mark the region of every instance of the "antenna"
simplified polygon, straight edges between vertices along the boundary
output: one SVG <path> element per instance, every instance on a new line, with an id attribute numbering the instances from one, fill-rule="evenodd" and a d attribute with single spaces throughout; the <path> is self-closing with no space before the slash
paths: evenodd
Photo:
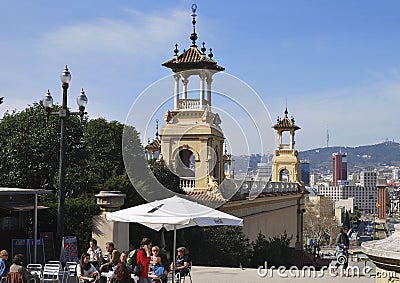
<path id="1" fill-rule="evenodd" d="M 326 143 L 328 149 L 329 146 L 329 130 L 327 126 L 326 139 Z"/>

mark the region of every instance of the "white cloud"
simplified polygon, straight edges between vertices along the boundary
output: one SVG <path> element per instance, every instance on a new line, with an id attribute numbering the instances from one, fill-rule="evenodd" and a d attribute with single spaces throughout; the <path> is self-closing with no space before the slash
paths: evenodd
<path id="1" fill-rule="evenodd" d="M 187 34 L 184 31 L 188 26 L 189 19 L 187 11 L 172 10 L 165 12 L 161 15 L 157 14 L 150 15 L 138 11 L 130 10 L 126 19 L 119 19 L 103 18 L 88 22 L 82 22 L 59 28 L 51 32 L 44 33 L 44 37 L 36 47 L 36 51 L 41 54 L 51 54 L 56 52 L 58 54 L 99 54 L 129 56 L 149 56 L 154 53 L 164 52 L 160 46 L 169 46 L 170 42 Z M 172 55 L 173 46 L 171 46 L 171 53 Z"/>

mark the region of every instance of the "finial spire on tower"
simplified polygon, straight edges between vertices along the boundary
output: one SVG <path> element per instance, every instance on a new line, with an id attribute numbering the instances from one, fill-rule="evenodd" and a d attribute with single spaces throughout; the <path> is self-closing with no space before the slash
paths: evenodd
<path id="1" fill-rule="evenodd" d="M 193 11 L 192 17 L 193 31 L 190 37 L 191 41 L 192 39 L 192 45 L 190 46 L 197 47 L 196 42 L 196 41 L 198 38 L 195 30 L 196 20 L 196 13 L 195 13 L 197 9 L 197 5 L 196 4 L 192 4 L 192 13 Z"/>
<path id="2" fill-rule="evenodd" d="M 159 129 L 158 125 L 159 121 L 160 120 L 156 119 L 156 139 L 159 140 Z"/>
<path id="3" fill-rule="evenodd" d="M 175 56 L 178 56 L 179 50 L 178 49 L 178 45 L 176 42 L 174 52 Z"/>
<path id="4" fill-rule="evenodd" d="M 205 43 L 203 40 L 202 45 L 201 51 L 204 55 L 206 52 L 206 50 Z"/>

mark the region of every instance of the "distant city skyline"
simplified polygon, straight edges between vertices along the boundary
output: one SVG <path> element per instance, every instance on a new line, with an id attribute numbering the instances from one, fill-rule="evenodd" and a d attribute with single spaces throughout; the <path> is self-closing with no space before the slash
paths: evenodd
<path id="1" fill-rule="evenodd" d="M 386 139 L 400 141 L 398 110 L 400 103 L 400 39 L 398 35 L 400 2 L 392 0 L 381 2 L 371 1 L 281 1 L 254 1 L 250 4 L 225 2 L 197 1 L 197 21 L 198 45 L 205 41 L 207 49 L 212 48 L 215 60 L 231 75 L 249 85 L 265 104 L 272 120 L 265 123 L 266 131 L 271 131 L 270 127 L 278 115 L 282 117 L 286 106 L 301 128 L 296 135 L 296 148 L 300 150 L 325 147 L 329 128 L 329 146 L 355 146 L 379 143 Z M 191 20 L 191 1 L 182 0 L 165 2 L 153 1 L 83 1 L 72 0 L 65 4 L 42 0 L 33 1 L 3 1 L 0 17 L 2 39 L 0 45 L 1 66 L 0 95 L 4 100 L 0 107 L 0 116 L 6 111 L 23 110 L 26 106 L 42 99 L 49 88 L 56 103 L 61 101 L 61 84 L 58 76 L 67 63 L 72 75 L 69 97 L 70 108 L 76 110 L 75 100 L 83 86 L 89 99 L 87 109 L 90 118 L 102 117 L 124 123 L 130 109 L 136 99 L 147 87 L 172 73 L 162 63 L 172 58 L 176 42 L 180 51 L 190 46 Z M 154 101 L 154 109 L 148 109 L 152 113 L 165 101 Z M 270 145 L 263 150 L 267 153 L 274 147 Z M 153 133 L 153 121 L 147 121 Z M 143 134 L 141 138 L 144 144 L 148 137 Z M 161 114 L 153 118 L 163 121 Z M 172 109 L 172 101 L 165 105 Z M 249 153 L 260 153 L 256 148 Z M 167 92 L 165 100 L 173 95 Z"/>

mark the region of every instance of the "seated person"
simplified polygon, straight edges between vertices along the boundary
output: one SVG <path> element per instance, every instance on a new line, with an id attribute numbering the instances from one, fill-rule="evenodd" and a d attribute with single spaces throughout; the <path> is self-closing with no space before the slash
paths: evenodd
<path id="1" fill-rule="evenodd" d="M 120 259 L 118 263 L 114 272 L 114 276 L 115 280 L 116 283 L 132 283 L 131 275 L 132 271 L 131 265 L 127 264 L 127 259 L 128 253 L 126 252 L 122 252 L 120 256 Z"/>
<path id="2" fill-rule="evenodd" d="M 102 273 L 104 273 L 112 271 L 119 261 L 120 256 L 120 252 L 116 249 L 113 242 L 107 242 L 105 246 L 105 248 L 107 252 L 107 259 L 101 266 L 100 264 L 99 271 Z M 99 281 L 101 282 L 99 283 L 106 283 L 107 281 L 107 277 L 101 276 Z"/>
<path id="3" fill-rule="evenodd" d="M 77 276 L 80 282 L 85 283 L 92 282 L 96 281 L 99 277 L 99 274 L 97 270 L 94 265 L 90 262 L 90 255 L 87 253 L 83 253 L 81 256 L 79 263 L 77 267 Z"/>
<path id="4" fill-rule="evenodd" d="M 176 264 L 175 269 L 172 262 L 171 267 L 171 271 L 174 267 L 176 274 L 180 274 L 176 277 L 178 278 L 181 276 L 186 276 L 189 272 L 190 259 L 189 256 L 185 255 L 185 248 L 183 247 L 179 247 L 177 250 L 178 254 L 176 257 L 176 261 L 175 259 Z"/>
<path id="5" fill-rule="evenodd" d="M 5 283 L 6 281 L 8 271 L 7 269 L 6 262 L 8 259 L 8 253 L 6 250 L 2 250 L 1 252 L 0 250 L 0 277 L 1 283 Z"/>
<path id="6" fill-rule="evenodd" d="M 114 243 L 110 242 L 107 242 L 106 245 L 107 257 L 107 261 L 101 265 L 100 266 L 99 268 L 100 272 L 107 272 L 112 270 L 114 265 L 115 266 L 118 263 L 120 255 L 119 251 L 114 247 Z"/>
<path id="7" fill-rule="evenodd" d="M 164 266 L 162 262 L 162 258 L 160 254 L 160 250 L 158 246 L 154 246 L 153 248 L 152 246 L 152 254 L 150 264 L 151 264 L 150 269 L 149 278 L 151 278 L 153 283 L 154 282 L 162 282 L 166 272 Z"/>
<path id="8" fill-rule="evenodd" d="M 36 279 L 34 275 L 33 277 L 32 275 L 23 264 L 24 259 L 22 254 L 18 254 L 16 255 L 15 255 L 12 261 L 12 264 L 9 271 L 8 276 L 18 273 L 21 274 L 23 279 L 24 283 L 29 282 L 32 278 Z"/>

